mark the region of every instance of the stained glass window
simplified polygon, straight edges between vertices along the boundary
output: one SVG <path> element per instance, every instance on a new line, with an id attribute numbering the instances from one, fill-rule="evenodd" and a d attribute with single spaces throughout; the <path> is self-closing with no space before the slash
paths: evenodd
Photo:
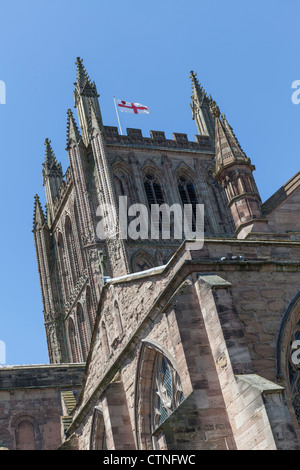
<path id="1" fill-rule="evenodd" d="M 300 370 L 299 365 L 294 363 L 290 356 L 289 366 L 288 368 L 290 383 L 291 390 L 293 398 L 292 402 L 299 425 L 300 423 Z M 298 325 L 297 328 L 293 333 L 291 338 L 290 345 L 295 341 L 300 341 L 300 330 Z"/>
<path id="2" fill-rule="evenodd" d="M 170 362 L 165 356 L 158 354 L 155 362 L 153 382 L 153 413 L 152 426 L 154 430 L 164 422 L 168 417 L 180 404 L 184 399 L 184 395 L 179 375 Z"/>

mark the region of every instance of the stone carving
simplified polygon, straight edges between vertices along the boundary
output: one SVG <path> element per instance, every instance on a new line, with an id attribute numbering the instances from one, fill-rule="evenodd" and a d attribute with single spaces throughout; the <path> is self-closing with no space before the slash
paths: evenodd
<path id="1" fill-rule="evenodd" d="M 68 315 L 75 302 L 78 300 L 78 296 L 80 295 L 82 290 L 86 283 L 88 278 L 88 273 L 86 268 L 78 280 L 74 289 L 73 289 L 69 298 L 65 305 L 65 311 L 66 315 Z"/>

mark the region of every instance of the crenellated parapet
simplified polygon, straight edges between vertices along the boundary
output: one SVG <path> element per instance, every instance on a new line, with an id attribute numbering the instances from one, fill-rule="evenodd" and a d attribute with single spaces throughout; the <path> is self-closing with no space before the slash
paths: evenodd
<path id="1" fill-rule="evenodd" d="M 150 137 L 144 137 L 141 130 L 129 128 L 127 130 L 127 135 L 120 135 L 117 127 L 109 126 L 104 126 L 105 140 L 107 145 L 118 145 L 138 147 L 149 148 L 155 148 L 175 149 L 200 152 L 198 151 L 212 152 L 212 146 L 210 136 L 196 135 L 195 137 L 196 141 L 189 141 L 186 133 L 173 133 L 173 139 L 166 139 L 164 131 L 150 131 Z"/>

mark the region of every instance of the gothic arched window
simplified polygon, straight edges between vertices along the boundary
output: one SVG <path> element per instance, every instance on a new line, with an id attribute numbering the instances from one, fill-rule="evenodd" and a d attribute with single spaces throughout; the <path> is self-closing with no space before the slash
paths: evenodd
<path id="1" fill-rule="evenodd" d="M 293 349 L 292 346 L 295 341 L 300 341 L 300 327 L 297 325 L 291 336 L 290 344 L 290 348 L 291 352 L 288 363 L 288 369 L 289 375 L 290 387 L 292 398 L 292 402 L 299 425 L 300 425 L 300 375 L 299 364 L 297 364 L 298 360 L 296 361 L 294 360 L 294 356 L 292 353 Z M 297 352 L 295 349 L 295 358 L 297 358 Z"/>
<path id="2" fill-rule="evenodd" d="M 80 361 L 80 356 L 78 346 L 74 322 L 71 317 L 68 323 L 68 327 L 69 341 L 71 352 L 72 358 L 72 362 L 75 363 L 79 363 Z"/>
<path id="3" fill-rule="evenodd" d="M 101 337 L 102 349 L 105 356 L 106 356 L 105 358 L 106 360 L 110 353 L 110 351 L 108 337 L 105 323 L 106 322 L 102 321 L 100 333 L 101 333 Z"/>
<path id="4" fill-rule="evenodd" d="M 178 373 L 167 358 L 161 354 L 157 354 L 155 362 L 152 383 L 153 404 L 152 411 L 152 432 L 165 421 L 168 417 L 180 404 L 184 399 L 184 395 Z"/>
<path id="5" fill-rule="evenodd" d="M 79 254 L 80 260 L 77 260 L 78 265 L 77 268 L 78 272 L 78 276 L 80 276 L 81 270 L 81 263 L 85 262 L 84 261 L 84 257 L 83 260 L 81 255 L 82 251 L 82 239 L 81 232 L 79 215 L 77 209 L 76 204 L 74 204 L 74 215 L 75 229 L 77 240 L 79 247 Z M 74 249 L 75 247 L 75 241 L 74 243 Z"/>
<path id="6" fill-rule="evenodd" d="M 118 196 L 124 196 L 125 194 L 124 184 L 123 183 L 120 176 L 114 175 L 114 179 L 115 187 L 117 195 Z"/>
<path id="7" fill-rule="evenodd" d="M 90 450 L 107 450 L 106 439 L 105 425 L 104 423 L 103 412 L 97 407 L 96 407 L 94 412 L 94 416 L 93 416 L 91 433 L 90 442 Z"/>
<path id="8" fill-rule="evenodd" d="M 190 178 L 189 178 L 185 175 L 179 175 L 178 178 L 178 188 L 181 199 L 182 204 L 185 205 L 191 205 L 192 213 L 192 229 L 195 230 L 196 224 L 196 207 L 198 203 L 194 185 Z"/>
<path id="9" fill-rule="evenodd" d="M 57 241 L 57 252 L 59 267 L 61 283 L 63 287 L 64 295 L 64 301 L 67 302 L 69 297 L 69 289 L 67 273 L 66 266 L 66 262 L 64 245 L 62 233 L 59 233 Z"/>
<path id="10" fill-rule="evenodd" d="M 147 270 L 152 268 L 156 266 L 155 260 L 154 260 L 150 254 L 143 251 L 140 251 L 133 257 L 132 262 L 132 271 L 135 272 L 139 272 Z"/>
<path id="11" fill-rule="evenodd" d="M 74 235 L 70 218 L 71 217 L 67 216 L 65 222 L 65 232 L 68 252 L 69 256 L 69 260 L 71 272 L 71 276 L 73 280 L 73 285 L 75 286 L 77 279 L 79 275 L 79 269 L 75 242 Z"/>
<path id="12" fill-rule="evenodd" d="M 185 399 L 182 384 L 173 359 L 163 352 L 158 345 L 153 342 L 143 341 L 138 362 L 138 371 L 136 381 L 135 410 L 136 408 L 135 420 L 137 444 L 139 450 L 161 449 L 165 449 L 167 445 L 165 439 L 164 432 L 160 427 Z"/>
<path id="13" fill-rule="evenodd" d="M 144 177 L 144 186 L 149 206 L 151 209 L 151 204 L 158 204 L 160 205 L 164 203 L 164 198 L 161 186 L 157 176 L 150 172 L 147 172 Z"/>
<path id="14" fill-rule="evenodd" d="M 89 349 L 89 344 L 87 332 L 87 325 L 85 320 L 84 313 L 82 307 L 80 303 L 78 303 L 77 308 L 77 319 L 80 338 L 82 353 L 84 361 L 86 361 Z"/>
<path id="15" fill-rule="evenodd" d="M 94 311 L 92 303 L 91 290 L 90 286 L 87 286 L 86 291 L 86 307 L 88 315 L 90 321 L 91 329 L 93 329 L 95 321 Z"/>
<path id="16" fill-rule="evenodd" d="M 120 342 L 122 334 L 123 330 L 122 324 L 120 311 L 119 306 L 117 300 L 115 300 L 113 309 L 114 313 L 114 319 L 115 325 L 116 337 Z"/>
<path id="17" fill-rule="evenodd" d="M 129 206 L 133 204 L 136 198 L 135 195 L 135 190 L 130 172 L 130 170 L 125 164 L 121 163 L 117 163 L 113 168 L 114 186 L 117 199 L 117 203 L 119 204 L 119 196 L 126 196 L 128 205 Z"/>

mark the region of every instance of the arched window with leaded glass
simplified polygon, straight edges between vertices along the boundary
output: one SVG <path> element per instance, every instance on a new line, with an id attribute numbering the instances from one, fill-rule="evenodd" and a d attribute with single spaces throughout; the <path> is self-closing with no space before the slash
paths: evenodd
<path id="1" fill-rule="evenodd" d="M 284 393 L 287 406 L 289 410 L 292 423 L 297 433 L 300 432 L 300 290 L 290 302 L 283 316 L 277 339 L 276 375 L 277 382 L 284 387 Z"/>
<path id="2" fill-rule="evenodd" d="M 154 370 L 152 382 L 152 417 L 151 421 L 152 433 L 169 417 L 171 413 L 177 409 L 184 399 L 184 395 L 179 375 L 169 360 L 161 354 L 157 354 L 154 366 Z"/>
<path id="3" fill-rule="evenodd" d="M 164 432 L 161 426 L 179 406 L 185 399 L 184 392 L 175 361 L 166 350 L 161 350 L 157 342 L 144 340 L 143 341 L 138 360 L 138 369 L 135 387 L 135 408 L 136 412 L 135 417 L 135 425 L 137 446 L 139 450 L 161 449 L 166 449 L 167 444 L 165 438 Z"/>
<path id="4" fill-rule="evenodd" d="M 291 336 L 290 347 L 291 353 L 289 359 L 289 376 L 290 386 L 292 398 L 292 402 L 299 425 L 300 425 L 300 368 L 300 363 L 298 364 L 300 357 L 300 353 L 294 348 L 295 342 L 299 342 L 298 347 L 299 349 L 300 341 L 300 327 L 298 326 L 293 332 Z"/>

